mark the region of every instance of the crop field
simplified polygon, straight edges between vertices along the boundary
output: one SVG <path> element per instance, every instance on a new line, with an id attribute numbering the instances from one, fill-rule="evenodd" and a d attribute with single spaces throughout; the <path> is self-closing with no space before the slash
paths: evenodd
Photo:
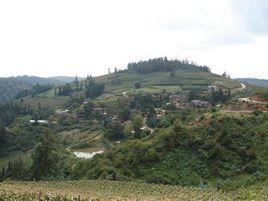
<path id="1" fill-rule="evenodd" d="M 242 86 L 239 83 L 229 79 L 227 79 L 221 76 L 210 73 L 204 72 L 192 72 L 176 71 L 176 77 L 170 77 L 170 72 L 158 72 L 146 74 L 127 73 L 123 73 L 107 75 L 96 77 L 97 82 L 101 82 L 106 83 L 106 92 L 112 93 L 112 92 L 120 90 L 125 89 L 129 90 L 134 88 L 134 82 L 140 82 L 143 89 L 145 87 L 156 86 L 185 86 L 189 87 L 196 86 L 207 86 L 213 84 L 219 85 L 225 88 L 234 88 Z M 113 82 L 117 82 L 119 84 L 110 84 Z"/>
<path id="2" fill-rule="evenodd" d="M 227 193 L 210 188 L 203 190 L 198 188 L 176 187 L 178 186 L 158 185 L 132 182 L 98 181 L 88 181 L 75 181 L 53 182 L 17 182 L 9 181 L 0 183 L 0 201 L 5 200 L 15 201 L 30 200 L 38 200 L 40 198 L 39 200 L 49 200 L 65 200 L 93 200 L 100 201 L 113 200 L 124 201 L 139 200 L 154 201 L 159 200 L 169 201 L 173 200 L 190 201 L 223 201 L 236 200 L 243 201 L 249 200 L 262 201 L 268 199 L 267 185 L 261 186 L 260 185 L 251 187 L 248 189 L 241 189 L 234 192 L 227 192 Z"/>
<path id="3" fill-rule="evenodd" d="M 205 191 L 197 189 L 191 188 L 181 188 L 173 186 L 154 185 L 139 183 L 134 183 L 103 181 L 76 181 L 74 182 L 24 182 L 8 182 L 0 184 L 0 191 L 2 196 L 12 195 L 12 194 L 24 196 L 36 197 L 41 192 L 43 196 L 57 197 L 78 198 L 85 200 L 146 200 L 150 201 L 157 200 L 224 200 L 228 199 L 226 194 L 219 192 L 215 190 L 207 190 Z"/>
<path id="4" fill-rule="evenodd" d="M 45 97 L 47 96 L 39 97 L 32 97 L 28 96 L 23 99 L 23 104 L 29 106 L 33 107 L 34 108 L 38 108 L 38 107 L 40 103 L 42 107 L 47 107 L 53 109 L 55 109 L 59 107 L 64 105 L 67 101 L 68 100 L 67 97 Z"/>

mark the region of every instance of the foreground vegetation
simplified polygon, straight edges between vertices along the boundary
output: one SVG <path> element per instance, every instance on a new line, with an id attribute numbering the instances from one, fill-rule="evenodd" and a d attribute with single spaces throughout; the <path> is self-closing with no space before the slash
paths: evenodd
<path id="1" fill-rule="evenodd" d="M 212 189 L 189 188 L 164 185 L 156 185 L 140 183 L 128 182 L 98 181 L 75 181 L 53 182 L 9 182 L 0 183 L 0 200 L 20 201 L 27 200 L 35 200 L 39 197 L 44 199 L 50 197 L 50 200 L 94 200 L 98 201 L 107 200 L 119 200 L 123 201 L 128 200 L 144 200 L 148 201 L 163 200 L 199 201 L 220 201 L 224 200 L 229 201 L 235 200 L 240 201 L 254 200 L 259 201 L 267 200 L 268 196 L 266 189 L 268 187 L 267 184 L 260 186 L 253 186 L 247 189 L 241 189 L 231 192 L 223 192 Z"/>

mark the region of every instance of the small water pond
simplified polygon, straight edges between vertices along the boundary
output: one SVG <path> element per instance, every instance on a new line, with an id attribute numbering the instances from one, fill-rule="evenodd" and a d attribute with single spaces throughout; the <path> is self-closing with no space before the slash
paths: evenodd
<path id="1" fill-rule="evenodd" d="M 101 154 L 105 151 L 101 150 L 98 150 L 100 151 L 89 152 L 75 151 L 73 152 L 76 157 L 86 159 L 90 159 L 94 157 L 94 156 L 98 154 Z"/>

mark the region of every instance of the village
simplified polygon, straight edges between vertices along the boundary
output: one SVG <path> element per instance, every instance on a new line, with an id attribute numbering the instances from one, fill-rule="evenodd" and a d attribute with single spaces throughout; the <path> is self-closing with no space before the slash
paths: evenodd
<path id="1" fill-rule="evenodd" d="M 123 101 L 127 105 L 131 108 L 130 113 L 135 113 L 139 114 L 143 117 L 144 121 L 144 126 L 141 127 L 141 130 L 151 130 L 146 123 L 148 116 L 147 112 L 143 111 L 136 104 L 141 104 L 139 99 L 148 96 L 149 100 L 152 102 L 154 111 L 153 114 L 158 120 L 166 116 L 169 112 L 175 110 L 189 109 L 200 110 L 198 109 L 209 110 L 215 108 L 219 110 L 225 112 L 252 112 L 257 109 L 260 108 L 259 105 L 266 106 L 268 102 L 267 100 L 253 100 L 249 98 L 238 98 L 237 103 L 238 107 L 230 109 L 230 107 L 224 107 L 224 105 L 219 103 L 216 104 L 208 100 L 200 99 L 189 99 L 189 94 L 182 92 L 178 93 L 163 91 L 158 93 L 146 94 L 129 94 L 127 90 L 126 90 L 121 93 L 121 98 L 119 95 L 119 100 Z M 84 117 L 83 110 L 78 112 L 76 111 L 72 111 L 68 108 L 60 108 L 56 109 L 55 114 L 51 115 L 49 119 L 33 119 L 29 120 L 28 124 L 52 125 L 61 124 L 65 122 L 74 122 L 79 125 L 86 122 Z M 123 121 L 119 116 L 117 112 L 111 109 L 111 107 L 105 104 L 92 101 L 88 98 L 83 100 L 80 108 L 85 108 L 89 106 L 91 111 L 99 116 L 101 116 L 100 119 L 105 119 L 110 121 L 119 122 L 123 126 L 131 124 L 130 120 Z M 219 92 L 223 93 L 219 87 L 214 85 L 212 85 L 207 87 L 207 89 L 197 93 L 202 93 L 203 97 L 208 97 Z M 247 104 L 249 109 L 243 109 L 241 105 L 244 105 Z M 241 89 L 243 90 L 247 87 L 243 84 Z M 265 107 L 263 109 L 265 112 Z"/>

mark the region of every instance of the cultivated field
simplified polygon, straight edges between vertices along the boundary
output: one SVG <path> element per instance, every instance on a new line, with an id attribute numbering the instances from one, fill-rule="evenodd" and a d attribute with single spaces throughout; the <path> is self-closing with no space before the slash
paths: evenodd
<path id="1" fill-rule="evenodd" d="M 241 189 L 234 192 L 227 192 L 227 193 L 213 189 L 208 189 L 204 190 L 196 188 L 191 188 L 162 185 L 156 185 L 140 183 L 130 182 L 97 181 L 81 181 L 47 182 L 15 182 L 7 181 L 9 182 L 0 183 L 0 201 L 5 200 L 15 201 L 30 200 L 38 200 L 38 196 L 44 200 L 49 197 L 53 200 L 94 200 L 98 201 L 115 200 L 130 200 L 163 201 L 179 200 L 184 201 L 215 201 L 248 200 L 263 201 L 268 199 L 267 185 L 263 185 L 253 186 L 248 189 Z"/>

